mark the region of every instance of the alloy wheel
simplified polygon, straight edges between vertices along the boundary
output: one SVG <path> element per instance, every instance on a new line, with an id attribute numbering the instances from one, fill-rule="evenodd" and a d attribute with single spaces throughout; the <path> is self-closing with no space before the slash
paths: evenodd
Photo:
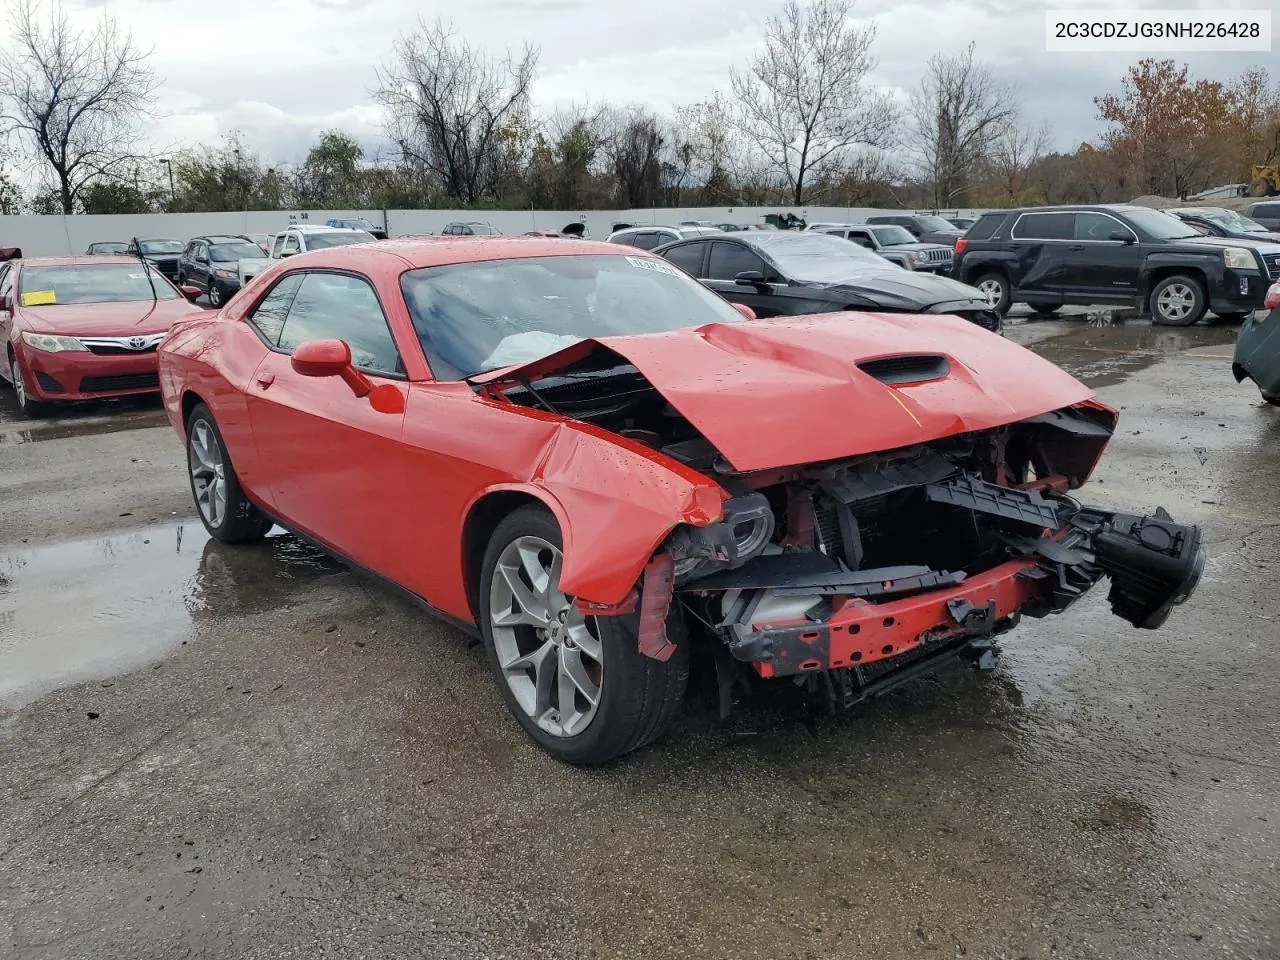
<path id="1" fill-rule="evenodd" d="M 594 620 L 579 612 L 571 600 L 558 590 L 563 553 L 541 537 L 524 536 L 514 539 L 500 553 L 493 575 L 489 600 L 489 616 L 494 646 L 501 672 L 519 706 L 537 726 L 553 736 L 567 738 L 584 732 L 595 716 L 600 702 L 603 674 L 603 651 Z"/>
<path id="2" fill-rule="evenodd" d="M 997 278 L 989 277 L 984 279 L 978 284 L 978 288 L 987 298 L 989 303 L 993 308 L 997 307 L 1003 297 L 1004 289 L 1002 284 Z"/>
<path id="3" fill-rule="evenodd" d="M 18 362 L 16 356 L 11 359 L 11 377 L 18 405 L 20 410 L 25 408 L 26 402 L 25 384 L 23 380 Z"/>
<path id="4" fill-rule="evenodd" d="M 212 307 L 216 308 L 220 308 L 222 304 L 222 299 L 221 292 L 216 283 L 211 280 L 208 286 L 208 299 Z"/>
<path id="5" fill-rule="evenodd" d="M 1186 284 L 1176 283 L 1163 288 L 1157 298 L 1157 309 L 1161 317 L 1169 321 L 1176 322 L 1184 319 L 1191 313 L 1194 308 L 1196 300 L 1195 292 Z"/>
<path id="6" fill-rule="evenodd" d="M 192 422 L 188 447 L 188 459 L 191 478 L 197 504 L 206 523 L 213 528 L 221 526 L 226 515 L 227 493 L 225 470 L 225 458 L 217 436 L 209 423 L 201 418 Z"/>

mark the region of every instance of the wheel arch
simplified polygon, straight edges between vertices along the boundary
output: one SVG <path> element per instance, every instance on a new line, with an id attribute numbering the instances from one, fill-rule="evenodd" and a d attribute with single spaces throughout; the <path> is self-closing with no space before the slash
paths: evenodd
<path id="1" fill-rule="evenodd" d="M 1150 307 L 1150 297 L 1156 286 L 1166 278 L 1176 275 L 1184 275 L 1195 280 L 1201 285 L 1206 301 L 1209 296 L 1209 283 L 1208 276 L 1203 266 L 1196 264 L 1183 264 L 1170 263 L 1154 265 L 1143 274 L 1141 292 L 1142 302 L 1149 313 Z"/>
<path id="2" fill-rule="evenodd" d="M 192 412 L 197 405 L 202 404 L 208 407 L 207 402 L 194 390 L 186 388 L 181 397 L 181 420 L 183 432 L 185 433 L 187 423 L 190 418 Z"/>
<path id="3" fill-rule="evenodd" d="M 523 506 L 538 506 L 548 511 L 555 519 L 560 529 L 566 550 L 569 541 L 567 519 L 563 507 L 541 492 L 536 493 L 528 488 L 509 485 L 489 489 L 470 505 L 463 523 L 461 536 L 462 570 L 465 594 L 473 619 L 479 623 L 479 594 L 485 550 L 494 532 L 503 519 Z"/>

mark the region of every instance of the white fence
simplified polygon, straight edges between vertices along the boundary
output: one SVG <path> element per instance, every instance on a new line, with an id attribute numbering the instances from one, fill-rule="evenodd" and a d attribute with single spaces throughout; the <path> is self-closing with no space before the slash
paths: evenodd
<path id="1" fill-rule="evenodd" d="M 90 243 L 102 241 L 126 241 L 132 237 L 185 239 L 202 235 L 277 232 L 292 222 L 322 224 L 330 217 L 364 217 L 387 230 L 391 236 L 439 233 L 450 221 L 485 221 L 504 233 L 522 233 L 533 230 L 559 230 L 571 223 L 585 223 L 592 238 L 605 239 L 615 223 L 675 225 L 683 220 L 761 224 L 768 213 L 793 213 L 809 222 L 856 222 L 875 213 L 904 212 L 861 208 L 732 207 L 728 208 L 671 208 L 601 211 L 349 210 L 327 211 L 258 211 L 170 214 L 46 216 L 0 216 L 0 247 L 20 247 L 25 256 L 83 254 Z M 948 211 L 969 216 L 972 211 Z"/>

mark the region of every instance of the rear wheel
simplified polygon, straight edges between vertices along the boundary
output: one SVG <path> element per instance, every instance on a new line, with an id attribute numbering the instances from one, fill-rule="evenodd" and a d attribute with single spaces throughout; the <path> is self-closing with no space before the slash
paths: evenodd
<path id="1" fill-rule="evenodd" d="M 221 434 L 208 408 L 202 402 L 194 407 L 187 421 L 186 428 L 189 477 L 193 496 L 203 524 L 213 538 L 225 543 L 235 543 L 261 539 L 274 523 L 244 496 Z"/>
<path id="2" fill-rule="evenodd" d="M 48 412 L 49 407 L 47 403 L 32 398 L 29 394 L 16 355 L 10 355 L 10 372 L 12 385 L 15 393 L 18 409 L 23 416 L 29 419 L 38 419 Z"/>
<path id="3" fill-rule="evenodd" d="M 544 508 L 530 506 L 518 509 L 498 524 L 485 552 L 478 601 L 479 622 L 490 665 L 506 705 L 529 736 L 556 758 L 578 765 L 599 764 L 646 745 L 660 736 L 681 709 L 688 674 L 688 643 L 680 642 L 671 658 L 663 663 L 638 652 L 638 616 L 591 617 L 581 614 L 559 588 L 562 540 L 557 522 Z"/>
<path id="4" fill-rule="evenodd" d="M 1267 177 L 1259 177 L 1251 181 L 1247 189 L 1248 195 L 1252 197 L 1265 197 L 1275 195 L 1277 191 L 1277 184 Z"/>
<path id="5" fill-rule="evenodd" d="M 1006 275 L 998 271 L 990 271 L 979 276 L 974 284 L 987 298 L 993 309 L 1002 315 L 1006 313 L 1011 305 L 1011 285 Z"/>
<path id="6" fill-rule="evenodd" d="M 1172 275 L 1159 281 L 1150 294 L 1150 310 L 1154 323 L 1173 326 L 1189 326 L 1201 319 L 1207 310 L 1205 291 L 1201 283 L 1193 277 L 1182 275 Z"/>

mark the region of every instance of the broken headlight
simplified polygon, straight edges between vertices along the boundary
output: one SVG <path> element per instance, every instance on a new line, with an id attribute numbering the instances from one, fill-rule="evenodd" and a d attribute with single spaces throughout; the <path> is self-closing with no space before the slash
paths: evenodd
<path id="1" fill-rule="evenodd" d="M 736 568 L 761 553 L 771 540 L 775 527 L 775 520 L 767 498 L 761 493 L 753 492 L 725 501 L 721 522 L 702 527 L 682 526 L 672 532 L 664 548 L 673 558 L 675 576 L 686 581 L 721 570 Z"/>
<path id="2" fill-rule="evenodd" d="M 1114 514 L 1106 517 L 1094 534 L 1092 543 L 1098 565 L 1111 579 L 1109 599 L 1113 612 L 1137 627 L 1155 630 L 1164 623 L 1173 607 L 1184 602 L 1198 585 L 1206 560 L 1198 527 L 1176 523 L 1163 508 L 1149 516 Z"/>

